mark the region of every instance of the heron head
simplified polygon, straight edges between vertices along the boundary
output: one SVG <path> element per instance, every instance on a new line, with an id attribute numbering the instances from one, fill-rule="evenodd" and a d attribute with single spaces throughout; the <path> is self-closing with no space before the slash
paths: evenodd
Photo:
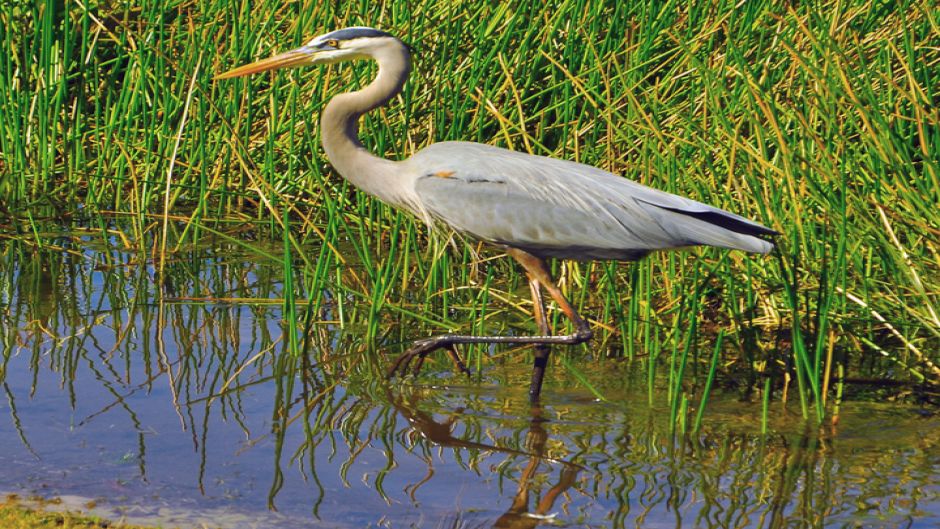
<path id="1" fill-rule="evenodd" d="M 388 33 L 370 27 L 350 27 L 331 32 L 315 37 L 299 47 L 250 64 L 238 67 L 215 76 L 214 79 L 224 79 L 244 76 L 270 70 L 326 63 L 331 63 L 371 56 L 379 49 L 392 43 L 401 43 L 398 39 Z"/>

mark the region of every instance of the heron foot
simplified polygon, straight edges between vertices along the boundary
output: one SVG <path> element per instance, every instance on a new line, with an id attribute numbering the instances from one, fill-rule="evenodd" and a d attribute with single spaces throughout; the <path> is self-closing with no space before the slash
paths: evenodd
<path id="1" fill-rule="evenodd" d="M 441 335 L 415 341 L 411 348 L 399 356 L 391 366 L 387 374 L 387 378 L 392 378 L 397 374 L 406 375 L 410 369 L 412 375 L 417 376 L 422 368 L 427 355 L 439 349 L 445 349 L 457 369 L 469 377 L 473 374 L 466 366 L 455 347 L 453 337 L 449 335 Z"/>

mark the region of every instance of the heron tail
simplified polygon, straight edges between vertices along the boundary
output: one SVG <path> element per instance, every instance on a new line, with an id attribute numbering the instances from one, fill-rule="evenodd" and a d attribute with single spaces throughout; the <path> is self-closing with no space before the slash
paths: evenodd
<path id="1" fill-rule="evenodd" d="M 735 214 L 696 202 L 696 208 L 683 208 L 658 204 L 640 200 L 646 205 L 654 207 L 672 219 L 661 219 L 663 226 L 679 238 L 695 245 L 706 245 L 765 254 L 773 249 L 774 243 L 764 238 L 779 235 L 777 231 Z"/>

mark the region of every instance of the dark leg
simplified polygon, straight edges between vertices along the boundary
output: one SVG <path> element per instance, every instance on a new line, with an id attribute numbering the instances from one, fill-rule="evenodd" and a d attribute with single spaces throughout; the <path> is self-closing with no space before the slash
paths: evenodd
<path id="1" fill-rule="evenodd" d="M 546 367 L 551 350 L 549 345 L 543 344 L 536 344 L 535 348 L 533 370 L 529 390 L 530 402 L 537 403 L 539 398 L 540 392 L 544 377 Z M 533 313 L 541 335 L 550 335 L 551 331 L 548 322 L 541 293 L 541 289 L 539 281 L 530 274 L 529 277 L 529 283 L 533 301 Z"/>
<path id="2" fill-rule="evenodd" d="M 442 348 L 451 349 L 451 353 L 457 354 L 451 348 L 457 344 L 492 343 L 549 345 L 556 344 L 575 345 L 589 340 L 593 335 L 589 325 L 577 312 L 554 283 L 545 262 L 540 258 L 521 250 L 508 248 L 507 253 L 516 259 L 525 269 L 531 281 L 536 281 L 547 290 L 549 294 L 575 326 L 575 333 L 568 335 L 548 335 L 547 320 L 543 329 L 539 322 L 540 332 L 546 333 L 539 336 L 479 336 L 446 334 L 416 341 L 411 349 L 399 356 L 389 369 L 388 376 L 391 377 L 400 372 L 404 374 L 413 360 L 418 359 L 415 371 L 420 370 L 423 360 L 429 353 Z M 534 385 L 536 374 L 533 372 L 533 384 L 530 388 L 530 398 L 537 401 L 541 383 L 541 375 L 539 375 L 539 388 Z M 545 311 L 539 307 L 543 319 Z M 538 363 L 539 354 L 537 350 L 536 358 Z M 544 359 L 547 364 L 547 352 Z M 544 374 L 544 366 L 540 369 Z"/>
<path id="3" fill-rule="evenodd" d="M 469 376 L 473 375 L 471 372 L 466 366 L 459 354 L 454 344 L 444 346 L 456 369 Z M 412 370 L 415 377 L 419 373 L 425 359 L 425 356 L 420 356 L 417 361 Z"/>

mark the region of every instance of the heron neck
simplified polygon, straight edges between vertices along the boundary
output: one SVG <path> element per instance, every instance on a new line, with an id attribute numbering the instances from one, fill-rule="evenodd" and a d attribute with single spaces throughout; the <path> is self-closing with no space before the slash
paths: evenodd
<path id="1" fill-rule="evenodd" d="M 403 43 L 396 46 L 388 46 L 377 51 L 372 55 L 379 67 L 378 75 L 369 85 L 357 91 L 338 95 L 331 99 L 321 114 L 321 129 L 322 145 L 332 165 L 345 178 L 357 187 L 370 194 L 395 205 L 400 203 L 394 184 L 395 162 L 375 156 L 364 147 L 358 137 L 358 126 L 360 118 L 366 113 L 383 105 L 400 92 L 410 72 L 410 53 Z"/>

